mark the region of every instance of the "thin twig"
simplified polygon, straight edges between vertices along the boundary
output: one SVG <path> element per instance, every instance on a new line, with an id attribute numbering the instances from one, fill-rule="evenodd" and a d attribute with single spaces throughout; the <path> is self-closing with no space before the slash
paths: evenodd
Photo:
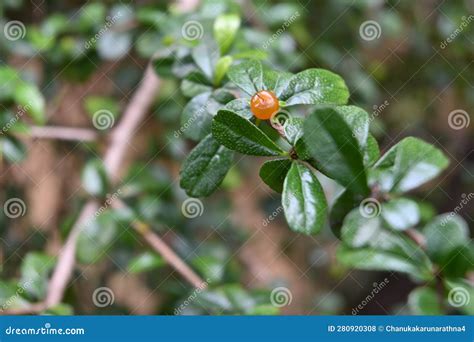
<path id="1" fill-rule="evenodd" d="M 28 136 L 33 138 L 52 139 L 66 140 L 77 141 L 96 141 L 99 135 L 95 130 L 84 128 L 65 127 L 57 126 L 31 126 L 29 132 L 22 135 Z"/>

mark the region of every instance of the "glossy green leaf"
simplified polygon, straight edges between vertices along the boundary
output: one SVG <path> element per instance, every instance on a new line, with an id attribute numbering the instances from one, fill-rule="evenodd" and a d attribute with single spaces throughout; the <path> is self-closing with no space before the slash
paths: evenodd
<path id="1" fill-rule="evenodd" d="M 291 165 L 291 160 L 287 159 L 277 159 L 275 160 L 266 161 L 262 166 L 259 173 L 261 179 L 271 188 L 275 191 L 281 193 L 283 190 L 283 184 L 287 174 L 290 169 Z"/>
<path id="2" fill-rule="evenodd" d="M 265 68 L 263 71 L 263 81 L 265 89 L 272 91 L 279 99 L 286 88 L 290 80 L 293 76 L 293 74 L 288 72 L 282 72 L 276 71 L 272 69 Z"/>
<path id="3" fill-rule="evenodd" d="M 294 117 L 292 116 L 285 122 L 284 127 L 283 127 L 286 139 L 288 140 L 290 144 L 295 145 L 296 145 L 297 141 L 303 136 L 303 129 L 304 119 L 298 117 Z"/>
<path id="4" fill-rule="evenodd" d="M 236 113 L 244 118 L 249 119 L 253 117 L 253 113 L 251 112 L 249 100 L 246 98 L 238 98 L 227 103 L 223 108 L 232 112 Z"/>
<path id="5" fill-rule="evenodd" d="M 191 152 L 183 163 L 180 173 L 181 178 L 180 185 L 186 192 L 189 196 L 198 197 L 209 196 L 221 183 L 232 164 L 233 155 L 232 151 L 221 145 L 210 135 L 209 135 L 199 143 Z"/>
<path id="6" fill-rule="evenodd" d="M 369 191 L 367 181 L 363 163 L 363 157 L 360 151 L 357 140 L 352 136 L 352 130 L 338 112 L 332 108 L 320 108 L 308 117 L 304 124 L 304 134 L 303 138 L 306 146 L 311 155 L 316 161 L 319 170 L 329 177 L 334 179 L 357 194 L 367 195 Z"/>
<path id="7" fill-rule="evenodd" d="M 340 193 L 338 194 L 333 203 L 330 212 L 329 219 L 332 232 L 334 233 L 336 237 L 341 238 L 341 230 L 343 221 L 347 214 L 361 202 L 363 198 L 363 196 L 354 195 L 351 191 L 345 189 Z"/>
<path id="8" fill-rule="evenodd" d="M 248 60 L 240 63 L 241 64 L 235 65 L 230 67 L 227 74 L 230 80 L 250 96 L 252 96 L 259 91 L 264 90 L 263 81 L 263 76 L 262 65 L 260 61 L 254 60 Z"/>
<path id="9" fill-rule="evenodd" d="M 343 105 L 347 103 L 349 96 L 349 91 L 343 79 L 338 75 L 327 70 L 319 69 L 307 69 L 293 76 L 288 83 L 287 87 L 281 92 L 280 100 L 285 101 L 287 106 L 301 104 L 330 104 Z"/>
<path id="10" fill-rule="evenodd" d="M 436 217 L 425 226 L 423 230 L 426 240 L 427 252 L 434 261 L 441 262 L 454 249 L 465 244 L 469 239 L 469 230 L 467 224 L 460 216 L 453 213 L 448 213 Z"/>
<path id="11" fill-rule="evenodd" d="M 369 133 L 367 140 L 367 145 L 365 149 L 364 158 L 364 165 L 367 167 L 372 166 L 380 157 L 380 151 L 378 143 L 374 136 Z"/>
<path id="12" fill-rule="evenodd" d="M 206 76 L 200 72 L 196 71 L 192 72 L 185 77 L 181 83 L 180 88 L 184 96 L 191 98 L 193 98 L 198 95 L 204 93 L 208 92 L 212 92 L 212 86 Z"/>
<path id="13" fill-rule="evenodd" d="M 309 168 L 302 164 L 294 162 L 286 176 L 284 183 L 282 197 L 282 204 L 287 221 L 291 229 L 298 232 L 306 234 L 315 234 L 321 231 L 326 219 L 327 204 L 324 192 L 317 178 Z"/>
<path id="14" fill-rule="evenodd" d="M 209 80 L 213 80 L 214 76 L 214 68 L 219 58 L 219 53 L 217 47 L 214 42 L 210 41 L 202 41 L 201 44 L 193 48 L 192 53 L 192 57 L 195 63 Z"/>
<path id="15" fill-rule="evenodd" d="M 240 26 L 240 17 L 235 14 L 222 14 L 217 17 L 214 23 L 213 32 L 214 30 L 214 36 L 219 46 L 221 54 L 225 54 L 233 43 L 236 34 Z"/>
<path id="16" fill-rule="evenodd" d="M 159 268 L 167 264 L 161 256 L 151 252 L 145 252 L 133 258 L 129 263 L 127 268 L 129 273 L 140 273 L 145 272 Z"/>
<path id="17" fill-rule="evenodd" d="M 417 203 L 409 199 L 403 198 L 397 198 L 383 204 L 381 213 L 384 220 L 387 225 L 393 229 L 401 231 L 416 226 L 420 220 L 420 215 Z"/>
<path id="18" fill-rule="evenodd" d="M 367 145 L 367 141 L 369 133 L 369 116 L 367 112 L 360 108 L 355 106 L 349 105 L 351 106 L 339 106 L 334 108 L 340 115 L 351 129 L 353 137 L 357 140 L 361 152 L 365 151 Z"/>
<path id="19" fill-rule="evenodd" d="M 439 298 L 437 292 L 433 289 L 429 287 L 425 286 L 426 287 L 419 287 L 411 292 L 408 298 L 408 304 L 413 314 L 418 315 L 442 315 L 443 313 L 441 307 Z"/>
<path id="20" fill-rule="evenodd" d="M 212 123 L 212 133 L 215 139 L 228 148 L 244 154 L 260 156 L 276 156 L 284 153 L 281 148 L 277 145 L 264 133 L 255 125 L 237 114 L 227 110 L 220 110 L 213 120 Z"/>
<path id="21" fill-rule="evenodd" d="M 341 231 L 342 240 L 349 246 L 357 248 L 371 245 L 378 236 L 381 228 L 381 221 L 378 216 L 370 217 L 365 217 L 361 215 L 359 208 L 353 210 L 345 217 Z"/>
<path id="22" fill-rule="evenodd" d="M 20 283 L 22 287 L 22 290 L 37 300 L 43 299 L 46 294 L 48 283 L 48 279 L 49 273 L 53 268 L 55 264 L 55 258 L 41 253 L 32 252 L 34 253 L 28 253 L 21 263 L 21 279 Z"/>
<path id="23" fill-rule="evenodd" d="M 409 191 L 431 180 L 440 174 L 448 165 L 449 161 L 441 151 L 433 146 L 417 138 L 409 137 L 404 139 L 394 146 L 374 165 L 375 171 L 371 177 L 372 183 L 376 183 L 385 191 L 391 191 L 400 193 Z"/>
<path id="24" fill-rule="evenodd" d="M 97 216 L 93 216 L 89 218 L 84 222 L 82 224 L 77 244 L 77 257 L 80 263 L 90 264 L 98 262 L 106 255 L 106 251 L 111 247 L 117 233 L 117 225 L 113 215 L 106 211 Z"/>
<path id="25" fill-rule="evenodd" d="M 102 196 L 106 194 L 108 189 L 108 182 L 106 172 L 101 160 L 95 159 L 86 163 L 81 176 L 83 188 L 90 194 L 94 196 Z"/>
<path id="26" fill-rule="evenodd" d="M 214 85 L 219 85 L 226 74 L 229 68 L 233 62 L 233 58 L 230 56 L 225 56 L 220 58 L 217 62 L 215 66 L 214 80 Z"/>
<path id="27" fill-rule="evenodd" d="M 223 106 L 214 99 L 211 93 L 207 92 L 196 96 L 187 103 L 183 110 L 181 118 L 181 124 L 180 131 L 188 138 L 197 141 L 201 140 L 211 132 L 211 125 L 212 119 L 217 111 Z"/>

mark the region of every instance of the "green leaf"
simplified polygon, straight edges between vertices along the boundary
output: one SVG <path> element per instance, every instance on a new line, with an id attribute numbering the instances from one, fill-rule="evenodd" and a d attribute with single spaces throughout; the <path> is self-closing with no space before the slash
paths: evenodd
<path id="1" fill-rule="evenodd" d="M 149 271 L 166 265 L 165 260 L 160 256 L 154 253 L 150 252 L 145 252 L 132 259 L 129 263 L 127 268 L 129 273 L 140 273 Z"/>
<path id="2" fill-rule="evenodd" d="M 108 181 L 106 172 L 102 161 L 98 159 L 94 159 L 87 162 L 83 170 L 81 177 L 83 186 L 86 191 L 93 196 L 103 196 L 107 193 L 108 189 Z"/>
<path id="3" fill-rule="evenodd" d="M 409 294 L 408 300 L 408 304 L 411 310 L 414 315 L 442 315 L 443 313 L 438 296 L 435 290 L 429 287 L 418 287 Z"/>
<path id="4" fill-rule="evenodd" d="M 284 209 L 285 216 L 291 229 L 298 232 L 306 234 L 315 234 L 321 231 L 326 219 L 327 204 L 324 192 L 317 178 L 309 168 L 302 164 L 294 162 L 292 165 L 285 179 L 283 188 L 282 199 L 282 205 Z"/>
<path id="5" fill-rule="evenodd" d="M 345 188 L 336 198 L 333 203 L 332 206 L 329 219 L 332 232 L 334 233 L 336 237 L 341 238 L 341 233 L 342 223 L 347 214 L 361 202 L 364 197 L 355 195 L 350 191 Z"/>
<path id="6" fill-rule="evenodd" d="M 215 139 L 219 141 L 223 145 L 235 151 L 245 154 L 259 156 L 276 156 L 281 155 L 284 153 L 281 148 L 277 145 L 255 125 L 237 114 L 227 110 L 220 110 L 214 118 L 212 122 L 212 133 Z"/>
<path id="7" fill-rule="evenodd" d="M 280 99 L 283 92 L 287 87 L 290 80 L 293 76 L 293 74 L 288 72 L 281 72 L 266 68 L 263 71 L 263 82 L 266 89 L 271 91 Z"/>
<path id="8" fill-rule="evenodd" d="M 55 264 L 55 258 L 41 253 L 32 252 L 34 253 L 28 253 L 21 263 L 21 285 L 24 291 L 37 300 L 43 299 L 46 294 L 48 283 L 48 277 L 49 273 L 53 268 Z"/>
<path id="9" fill-rule="evenodd" d="M 264 90 L 263 83 L 263 76 L 262 65 L 260 61 L 254 60 L 247 60 L 249 61 L 244 61 L 239 64 L 230 67 L 227 74 L 230 80 L 250 96 L 252 96 L 259 91 Z"/>
<path id="10" fill-rule="evenodd" d="M 172 69 L 175 62 L 175 56 L 172 54 L 168 54 L 163 56 L 158 56 L 153 60 L 152 64 L 156 74 L 162 77 L 171 77 L 175 75 L 173 75 L 173 71 Z"/>
<path id="11" fill-rule="evenodd" d="M 223 106 L 213 98 L 211 93 L 202 93 L 189 101 L 184 108 L 181 118 L 181 130 L 187 138 L 197 141 L 201 140 L 209 134 L 211 130 L 211 123 L 215 113 Z"/>
<path id="12" fill-rule="evenodd" d="M 372 166 L 380 157 L 380 153 L 379 146 L 377 141 L 373 135 L 369 133 L 367 140 L 367 144 L 364 155 L 364 165 L 367 167 Z"/>
<path id="13" fill-rule="evenodd" d="M 420 220 L 420 215 L 417 203 L 411 200 L 404 198 L 397 198 L 383 204 L 381 213 L 383 218 L 387 225 L 393 229 L 401 231 L 415 226 Z"/>
<path id="14" fill-rule="evenodd" d="M 308 117 L 304 124 L 304 134 L 303 139 L 308 150 L 311 155 L 316 161 L 318 169 L 327 176 L 334 179 L 355 193 L 365 195 L 369 193 L 366 176 L 363 163 L 363 158 L 359 148 L 357 140 L 352 136 L 352 131 L 345 121 L 335 109 L 329 108 L 320 108 Z"/>
<path id="15" fill-rule="evenodd" d="M 196 71 L 190 73 L 185 77 L 181 83 L 180 88 L 184 96 L 189 98 L 193 98 L 198 95 L 204 93 L 208 92 L 212 92 L 212 86 L 206 76 L 200 72 Z"/>
<path id="16" fill-rule="evenodd" d="M 303 127 L 304 121 L 302 118 L 290 116 L 288 119 L 285 123 L 283 128 L 286 138 L 290 144 L 295 145 L 296 145 L 297 141 L 303 136 Z"/>
<path id="17" fill-rule="evenodd" d="M 474 315 L 474 286 L 466 280 L 462 279 L 451 279 L 443 281 L 448 292 L 447 294 L 448 304 L 452 307 L 463 312 L 464 313 L 471 316 Z"/>
<path id="18" fill-rule="evenodd" d="M 23 144 L 16 138 L 12 136 L 6 136 L 4 137 L 0 137 L 0 152 L 8 161 L 12 163 L 16 163 L 21 161 L 25 158 L 26 154 L 26 150 Z"/>
<path id="19" fill-rule="evenodd" d="M 180 185 L 186 192 L 189 196 L 196 197 L 201 197 L 210 195 L 221 183 L 232 164 L 233 152 L 221 145 L 209 134 L 205 139 L 200 142 L 191 152 L 183 163 L 180 173 L 181 178 Z"/>
<path id="20" fill-rule="evenodd" d="M 365 270 L 394 271 L 407 273 L 417 278 L 422 277 L 423 279 L 427 278 L 427 274 L 420 274 L 420 271 L 416 264 L 414 264 L 407 258 L 387 251 L 368 248 L 353 249 L 342 244 L 337 251 L 337 258 L 343 265 L 360 269 Z"/>
<path id="21" fill-rule="evenodd" d="M 326 70 L 313 68 L 305 70 L 293 76 L 284 90 L 281 95 L 280 100 L 285 101 L 287 106 L 301 104 L 330 104 L 343 105 L 347 103 L 349 96 L 349 91 L 343 79 L 338 75 Z"/>
<path id="22" fill-rule="evenodd" d="M 288 159 L 277 159 L 275 160 L 266 161 L 262 166 L 259 173 L 260 177 L 270 188 L 279 193 L 283 192 L 283 184 L 287 174 L 290 169 L 292 162 Z"/>
<path id="23" fill-rule="evenodd" d="M 0 306 L 4 309 L 13 309 L 26 308 L 31 304 L 23 297 L 26 288 L 30 285 L 29 283 L 19 282 L 18 284 L 14 281 L 10 281 L 8 282 L 4 281 L 0 281 Z"/>
<path id="24" fill-rule="evenodd" d="M 42 95 L 38 89 L 33 85 L 29 84 L 25 82 L 21 82 L 23 83 L 18 84 L 14 92 L 14 100 L 17 104 L 21 106 L 24 111 L 38 124 L 42 124 L 46 121 L 45 112 L 45 101 Z"/>
<path id="25" fill-rule="evenodd" d="M 192 53 L 192 57 L 196 64 L 204 74 L 209 80 L 213 80 L 214 76 L 214 68 L 219 58 L 219 54 L 217 50 L 217 47 L 214 42 L 210 41 L 203 41 L 201 44 L 193 48 Z"/>
<path id="26" fill-rule="evenodd" d="M 214 80 L 214 85 L 218 86 L 219 85 L 226 74 L 229 68 L 233 62 L 233 58 L 230 56 L 225 56 L 220 58 L 217 62 L 215 66 Z"/>
<path id="27" fill-rule="evenodd" d="M 353 137 L 357 140 L 361 152 L 365 151 L 367 143 L 369 132 L 369 116 L 367 112 L 360 108 L 355 106 L 339 106 L 334 109 L 339 113 L 346 123 L 350 128 L 352 132 Z"/>
<path id="28" fill-rule="evenodd" d="M 117 232 L 117 224 L 112 214 L 106 211 L 97 216 L 95 215 L 87 219 L 82 225 L 77 244 L 77 255 L 79 262 L 87 264 L 95 263 L 103 258 L 113 242 Z"/>
<path id="29" fill-rule="evenodd" d="M 453 213 L 448 213 L 436 217 L 425 226 L 423 230 L 426 240 L 427 253 L 434 261 L 440 263 L 455 249 L 465 244 L 469 239 L 469 229 L 467 224 L 460 216 Z"/>
<path id="30" fill-rule="evenodd" d="M 214 30 L 214 36 L 219 46 L 222 55 L 226 53 L 232 44 L 240 26 L 240 17 L 235 14 L 222 14 L 217 17 L 214 23 L 213 32 Z"/>
<path id="31" fill-rule="evenodd" d="M 441 173 L 448 165 L 449 161 L 440 150 L 429 144 L 417 138 L 409 137 L 404 139 L 390 149 L 374 166 L 376 170 L 371 179 L 372 183 L 378 183 L 382 190 L 400 193 L 406 192 L 415 188 L 431 180 Z"/>
<path id="32" fill-rule="evenodd" d="M 341 231 L 342 240 L 349 246 L 356 248 L 370 246 L 379 235 L 381 227 L 381 223 L 378 216 L 372 217 L 366 217 L 362 216 L 358 208 L 353 210 L 345 217 Z"/>
<path id="33" fill-rule="evenodd" d="M 251 111 L 249 101 L 247 98 L 239 98 L 229 102 L 225 105 L 223 109 L 225 109 L 235 113 L 243 117 L 244 118 L 249 119 L 253 117 L 253 113 Z"/>

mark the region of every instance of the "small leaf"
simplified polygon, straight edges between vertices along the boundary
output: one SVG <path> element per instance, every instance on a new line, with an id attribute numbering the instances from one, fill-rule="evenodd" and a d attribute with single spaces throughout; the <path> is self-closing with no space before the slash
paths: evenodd
<path id="1" fill-rule="evenodd" d="M 251 111 L 250 107 L 249 100 L 245 98 L 238 98 L 227 103 L 224 107 L 224 109 L 228 110 L 237 114 L 243 117 L 244 118 L 249 119 L 253 117 L 253 113 Z"/>
<path id="2" fill-rule="evenodd" d="M 175 62 L 175 56 L 172 54 L 166 54 L 168 55 L 158 56 L 153 60 L 152 64 L 154 69 L 157 74 L 158 75 L 162 77 L 172 77 L 173 75 L 172 67 Z"/>
<path id="3" fill-rule="evenodd" d="M 150 252 L 144 252 L 131 260 L 128 265 L 128 272 L 133 273 L 140 273 L 152 270 L 166 265 L 166 263 L 162 257 L 154 253 Z"/>
<path id="4" fill-rule="evenodd" d="M 181 83 L 180 88 L 184 96 L 189 98 L 193 98 L 198 95 L 204 93 L 212 91 L 212 86 L 206 76 L 200 72 L 196 71 L 197 72 L 192 72 L 185 77 Z"/>
<path id="5" fill-rule="evenodd" d="M 214 42 L 210 41 L 204 41 L 199 45 L 192 49 L 192 57 L 196 64 L 208 79 L 212 81 L 214 77 L 214 68 L 219 58 L 219 54 L 216 47 Z"/>
<path id="6" fill-rule="evenodd" d="M 265 162 L 260 169 L 259 175 L 262 180 L 271 188 L 275 191 L 279 193 L 283 192 L 283 184 L 286 176 L 291 166 L 291 161 L 288 159 L 277 159 Z"/>
<path id="7" fill-rule="evenodd" d="M 324 192 L 317 178 L 309 168 L 299 163 L 293 163 L 285 179 L 283 188 L 282 199 L 282 203 L 287 221 L 291 229 L 298 232 L 306 234 L 315 234 L 321 231 L 326 218 L 327 204 Z"/>
<path id="8" fill-rule="evenodd" d="M 439 299 L 436 291 L 429 287 L 418 287 L 409 294 L 408 300 L 408 304 L 411 310 L 414 315 L 442 315 L 443 313 L 441 308 Z"/>
<path id="9" fill-rule="evenodd" d="M 329 218 L 332 232 L 334 233 L 336 237 L 341 238 L 341 233 L 342 223 L 347 214 L 354 208 L 363 200 L 363 196 L 358 196 L 354 195 L 351 191 L 345 189 L 337 196 L 332 205 Z"/>
<path id="10" fill-rule="evenodd" d="M 252 96 L 259 91 L 264 90 L 263 83 L 263 76 L 262 65 L 260 61 L 253 60 L 249 60 L 240 63 L 240 64 L 230 67 L 227 74 L 230 80 L 250 96 Z"/>
<path id="11" fill-rule="evenodd" d="M 336 110 L 341 116 L 350 128 L 352 132 L 353 137 L 355 137 L 359 145 L 360 151 L 365 151 L 367 143 L 369 132 L 369 116 L 367 112 L 360 108 L 355 106 L 341 106 L 335 107 Z"/>
<path id="12" fill-rule="evenodd" d="M 374 165 L 375 171 L 371 177 L 371 182 L 376 183 L 385 191 L 392 191 L 398 193 L 406 192 L 415 188 L 431 180 L 441 173 L 449 164 L 448 160 L 440 150 L 429 144 L 417 138 L 409 137 L 404 139 L 394 146 Z"/>
<path id="13" fill-rule="evenodd" d="M 290 117 L 285 123 L 283 128 L 286 138 L 290 144 L 295 145 L 296 145 L 297 141 L 303 136 L 303 127 L 304 121 L 302 118 L 296 117 Z"/>
<path id="14" fill-rule="evenodd" d="M 210 195 L 220 185 L 232 163 L 233 153 L 225 147 L 220 145 L 210 134 L 193 149 L 184 162 L 180 174 L 181 178 L 180 185 L 186 192 L 189 196 L 196 197 L 201 197 Z"/>
<path id="15" fill-rule="evenodd" d="M 108 189 L 108 182 L 106 172 L 104 167 L 101 161 L 97 159 L 88 162 L 85 166 L 82 173 L 82 184 L 85 190 L 90 194 L 94 196 L 102 196 L 106 194 Z"/>
<path id="16" fill-rule="evenodd" d="M 28 113 L 28 114 L 35 122 L 39 124 L 43 124 L 46 120 L 45 113 L 45 101 L 42 95 L 39 90 L 35 86 L 25 82 L 20 82 L 17 86 L 14 92 L 14 100 L 17 104 L 21 106 L 21 109 Z"/>
<path id="17" fill-rule="evenodd" d="M 222 14 L 217 17 L 214 23 L 214 28 L 213 26 L 215 40 L 216 40 L 219 46 L 222 55 L 226 53 L 232 44 L 240 26 L 240 17 L 235 14 Z"/>
<path id="18" fill-rule="evenodd" d="M 215 66 L 214 80 L 214 85 L 218 86 L 219 85 L 226 74 L 229 68 L 233 62 L 233 58 L 230 56 L 225 56 L 220 58 L 217 62 Z"/>
<path id="19" fill-rule="evenodd" d="M 293 76 L 293 74 L 286 72 L 279 72 L 271 69 L 265 68 L 263 71 L 263 82 L 266 89 L 271 91 L 275 94 L 277 98 L 280 98 L 283 92 L 287 87 L 290 80 Z"/>
<path id="20" fill-rule="evenodd" d="M 440 263 L 455 249 L 465 244 L 469 239 L 469 231 L 467 223 L 458 215 L 451 213 L 450 213 L 437 216 L 424 227 L 423 232 L 426 238 L 427 252 L 430 257 L 436 262 Z"/>
<path id="21" fill-rule="evenodd" d="M 77 244 L 77 255 L 79 262 L 87 264 L 95 263 L 102 259 L 106 254 L 106 252 L 115 238 L 117 230 L 117 225 L 114 216 L 107 211 L 97 216 L 90 216 L 82 225 Z"/>
<path id="22" fill-rule="evenodd" d="M 404 198 L 397 198 L 383 204 L 381 213 L 383 218 L 387 225 L 393 229 L 401 231 L 415 226 L 420 220 L 420 215 L 417 203 L 411 200 Z"/>
<path id="23" fill-rule="evenodd" d="M 238 152 L 250 155 L 263 156 L 277 156 L 284 153 L 281 148 L 277 145 L 255 125 L 237 114 L 227 110 L 220 110 L 213 120 L 212 125 L 212 133 L 215 139 L 228 148 Z"/>
<path id="24" fill-rule="evenodd" d="M 311 155 L 316 161 L 318 169 L 327 176 L 334 179 L 355 193 L 365 195 L 369 192 L 365 170 L 364 171 L 363 158 L 357 141 L 352 135 L 352 131 L 345 121 L 335 109 L 329 108 L 319 108 L 306 119 L 304 126 L 304 134 L 303 138 L 306 146 Z"/>
<path id="25" fill-rule="evenodd" d="M 378 236 L 380 232 L 381 226 L 380 217 L 363 217 L 358 209 L 354 209 L 345 217 L 341 232 L 342 240 L 349 246 L 357 248 L 371 245 Z"/>
<path id="26" fill-rule="evenodd" d="M 49 273 L 53 268 L 55 264 L 55 258 L 44 254 L 34 252 L 32 253 L 28 253 L 22 262 L 21 267 L 21 280 L 20 282 L 23 290 L 31 296 L 38 300 L 43 299 L 46 294 L 48 283 L 48 279 Z"/>
<path id="27" fill-rule="evenodd" d="M 215 113 L 223 106 L 213 98 L 211 93 L 207 92 L 196 96 L 187 103 L 183 110 L 181 118 L 181 130 L 187 138 L 197 141 L 201 140 L 209 134 L 211 130 L 211 123 Z"/>
<path id="28" fill-rule="evenodd" d="M 331 104 L 342 105 L 347 103 L 349 96 L 349 92 L 343 79 L 338 75 L 326 70 L 313 68 L 301 72 L 293 76 L 289 81 L 287 86 L 281 95 L 280 100 L 285 101 L 287 106 L 301 104 Z"/>
<path id="29" fill-rule="evenodd" d="M 364 155 L 364 165 L 367 167 L 372 166 L 380 157 L 380 152 L 378 143 L 374 136 L 369 133 L 367 140 L 367 144 Z"/>
<path id="30" fill-rule="evenodd" d="M 402 256 L 382 250 L 378 250 L 371 248 L 363 248 L 353 249 L 343 245 L 341 245 L 337 251 L 337 258 L 343 265 L 360 269 L 366 270 L 394 271 L 407 273 L 416 278 L 429 279 L 429 275 L 425 273 L 420 273 L 420 269 L 408 259 L 406 257 Z"/>

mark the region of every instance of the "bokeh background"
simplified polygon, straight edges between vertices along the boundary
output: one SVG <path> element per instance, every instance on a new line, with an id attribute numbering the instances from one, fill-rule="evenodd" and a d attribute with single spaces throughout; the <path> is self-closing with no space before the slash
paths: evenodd
<path id="1" fill-rule="evenodd" d="M 152 226 L 153 230 L 211 285 L 207 292 L 198 296 L 157 254 L 149 250 L 135 233 L 110 214 L 95 228 L 94 242 L 78 241 L 78 262 L 61 304 L 47 311 L 56 314 L 250 314 L 254 313 L 321 314 L 353 314 L 358 304 L 365 303 L 357 314 L 413 314 L 406 297 L 416 285 L 403 274 L 348 270 L 337 263 L 334 256 L 337 240 L 328 228 L 317 239 L 296 235 L 287 228 L 277 196 L 260 181 L 256 159 L 240 158 L 225 180 L 220 191 L 204 201 L 201 216 L 186 218 L 181 209 L 186 196 L 179 187 L 178 174 L 180 164 L 194 144 L 176 133 L 180 126 L 180 115 L 186 102 L 176 81 L 164 79 L 145 118 L 130 146 L 120 173 L 124 180 L 119 187 L 131 204 Z M 58 253 L 81 207 L 90 196 L 84 188 L 93 188 L 98 175 L 83 170 L 101 155 L 110 139 L 106 130 L 95 130 L 92 117 L 99 110 L 107 109 L 117 123 L 154 53 L 162 51 L 181 34 L 181 1 L 100 1 L 3 0 L 0 5 L 0 67 L 7 65 L 17 70 L 23 79 L 37 86 L 45 100 L 46 126 L 86 128 L 76 140 L 72 132 L 68 140 L 52 138 L 46 130 L 19 134 L 14 146 L 2 145 L 14 162 L 3 157 L 0 172 L 0 203 L 16 197 L 25 202 L 25 214 L 15 220 L 0 213 L 0 301 L 13 297 L 15 308 L 42 300 Z M 473 125 L 469 123 L 474 107 L 474 3 L 470 1 L 386 1 L 376 0 L 280 1 L 201 1 L 193 12 L 199 19 L 212 21 L 218 14 L 232 11 L 242 15 L 243 26 L 239 34 L 256 49 L 271 50 L 271 63 L 281 69 L 295 72 L 312 66 L 330 69 L 344 77 L 351 91 L 350 102 L 366 109 L 374 118 L 370 126 L 383 151 L 410 134 L 437 145 L 451 159 L 451 165 L 440 177 L 412 194 L 423 201 L 423 213 L 453 211 L 460 201 L 474 190 Z M 291 300 L 281 308 L 268 302 L 269 293 L 280 286 L 291 290 Z M 105 305 L 97 305 L 93 293 L 103 287 L 110 289 L 114 299 Z M 472 228 L 474 203 L 470 202 L 458 212 Z M 34 277 L 34 285 L 16 297 L 18 280 Z M 451 127 L 449 117 L 454 110 L 462 116 L 462 129 Z M 11 88 L 4 73 L 0 75 L 1 99 Z M 374 287 L 383 286 L 379 294 L 367 300 Z M 2 101 L 0 109 L 4 114 L 12 108 Z M 364 31 L 364 23 L 374 23 L 369 31 Z M 21 121 L 32 123 L 26 116 Z"/>

